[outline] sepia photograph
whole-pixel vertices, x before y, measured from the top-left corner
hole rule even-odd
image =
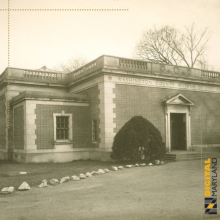
[[[164,220],[209,220],[220,219],[220,209],[218,204],[220,179],[218,175],[220,167],[220,60],[218,54],[220,50],[220,0],[45,0],[0,0],[0,192],[0,220]]]

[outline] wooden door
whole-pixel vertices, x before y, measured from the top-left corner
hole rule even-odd
[[[186,129],[185,114],[173,113],[171,113],[170,118],[171,118],[170,123],[170,128],[171,134],[170,132],[171,138],[171,150],[186,150]]]

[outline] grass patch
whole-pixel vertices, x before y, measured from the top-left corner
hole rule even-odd
[[[84,173],[106,168],[111,169],[111,166],[116,166],[129,164],[133,164],[137,163],[133,161],[115,162],[111,162],[93,161],[89,160],[83,161],[84,160],[80,160],[67,163],[28,163],[24,164],[15,162],[7,161],[0,161],[0,191],[4,187],[13,186],[16,190],[20,185],[21,183],[25,181],[32,187],[38,186],[44,178],[48,181],[53,178],[60,180],[62,177],[75,175],[79,175],[80,173]],[[28,172],[24,175],[19,174],[19,172]]]

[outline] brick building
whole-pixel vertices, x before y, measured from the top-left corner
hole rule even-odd
[[[168,152],[180,150],[188,152],[200,150],[202,140],[203,150],[220,149],[220,73],[216,72],[177,66],[166,65],[104,55],[69,74],[53,72],[45,68],[35,70],[8,68],[0,75],[0,160],[13,160],[23,162],[62,162],[80,159],[88,159],[109,160],[113,139],[118,130],[132,117],[136,115],[141,115],[149,120],[160,130]]]

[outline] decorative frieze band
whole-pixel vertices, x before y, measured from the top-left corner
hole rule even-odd
[[[162,80],[143,78],[124,77],[118,76],[106,76],[106,79],[114,83],[124,84],[133,85],[143,86],[156,87],[162,88],[179,89],[188,90],[205,92],[209,92],[220,93],[220,85],[210,85],[207,83],[196,83],[185,82],[166,80]]]

